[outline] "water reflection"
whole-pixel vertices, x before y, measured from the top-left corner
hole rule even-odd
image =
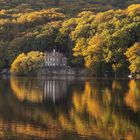
[[[20,101],[28,101],[34,103],[40,103],[47,99],[48,98],[54,102],[54,104],[56,100],[58,100],[66,94],[67,92],[69,81],[64,80],[60,80],[42,79],[38,79],[38,80],[33,78],[29,79],[30,78],[22,78],[12,77],[11,80],[11,87],[13,91],[13,92]]]
[[[64,93],[65,95],[68,87],[68,85],[67,81],[59,80],[45,80],[44,87],[44,93],[48,98],[52,99],[55,104],[55,101],[64,96]]]
[[[136,112],[140,111],[140,82],[138,81],[136,81],[132,80],[131,82],[130,80],[129,86],[129,90],[128,90],[126,95],[125,98],[126,105],[130,107],[131,108]]]
[[[0,138],[5,139],[9,138],[12,139],[50,139],[61,140],[74,139],[79,140],[83,139],[88,140],[94,139],[117,140],[123,139],[128,140],[139,140],[140,138],[140,82],[132,80],[131,81],[123,80],[73,80],[69,80],[40,79],[16,78],[14,77],[10,79],[1,79],[0,90]]]

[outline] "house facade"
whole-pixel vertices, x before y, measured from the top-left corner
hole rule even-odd
[[[86,75],[89,73],[83,69],[78,70],[78,69],[70,67],[69,65],[68,67],[67,60],[67,59],[62,53],[58,52],[54,49],[52,52],[47,52],[46,51],[44,60],[45,68],[43,68],[42,74],[45,75],[49,75],[47,76],[52,75]]]
[[[52,67],[50,68],[57,67],[67,67],[67,59],[63,54],[58,52],[54,49],[53,52],[49,53],[46,53],[45,56],[45,67]]]

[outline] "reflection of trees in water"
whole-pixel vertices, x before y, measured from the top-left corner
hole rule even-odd
[[[39,84],[37,80],[31,79],[31,80],[24,78],[26,79],[14,78],[12,76],[11,81],[11,87],[13,91],[13,92],[16,96],[19,99],[17,100],[23,101],[27,100],[27,101],[29,100],[31,102],[42,102],[44,94],[43,96],[42,92],[42,89],[40,88],[43,88],[37,85]]]
[[[140,81],[131,80],[129,84],[129,89],[126,95],[124,100],[125,100],[126,105],[127,105],[135,111],[138,112],[136,111],[140,111]]]
[[[17,135],[25,137],[26,139],[30,138],[28,136],[47,139],[55,138],[58,139],[62,135],[64,131],[70,133],[75,132],[80,135],[88,138],[94,135],[98,137],[110,140],[115,139],[124,139],[128,140],[133,139],[137,140],[140,136],[140,123],[135,120],[135,110],[131,105],[131,114],[129,114],[129,110],[126,105],[130,106],[126,101],[127,95],[131,94],[129,91],[133,92],[136,90],[134,85],[138,86],[134,81],[130,81],[129,84],[130,85],[134,84],[131,88],[128,88],[128,81],[95,81],[91,82],[87,81],[83,87],[83,81],[79,85],[75,83],[72,85],[70,85],[71,89],[71,93],[69,94],[73,97],[68,96],[64,100],[71,102],[69,107],[65,107],[65,103],[61,106],[57,104],[53,104],[49,103],[45,106],[40,104],[36,105],[31,103],[42,103],[40,101],[44,100],[44,98],[53,98],[47,94],[47,97],[44,94],[46,90],[44,84],[39,81],[18,81],[15,79],[11,79],[11,86],[13,91],[18,92],[13,94],[17,96],[9,95],[9,104],[11,107],[13,119],[16,123],[7,124],[0,114],[0,121],[1,129],[2,127],[6,130],[9,125],[8,130],[10,130],[12,135]],[[33,96],[39,97],[39,93],[44,96],[36,100],[38,98],[32,98],[33,95],[27,97],[28,91],[32,90],[34,91],[29,93],[36,94]],[[52,87],[47,93],[51,94],[53,91]],[[42,90],[34,90],[36,86]],[[52,83],[47,85],[55,85],[58,89],[57,85]],[[25,100],[28,100],[28,102],[20,102]],[[22,96],[19,95],[21,92]],[[12,88],[17,88],[16,90]],[[136,100],[131,100],[132,102]]]
[[[59,137],[62,132],[62,130],[59,124],[52,116],[52,114],[47,111],[43,108],[39,106],[29,106],[29,104],[27,103],[21,102],[20,98],[15,98],[10,90],[8,81],[5,82],[2,82],[2,84],[0,87],[0,92],[1,90],[0,97],[0,138],[3,139],[26,139],[30,139],[35,138],[40,140],[41,139],[51,139]],[[1,94],[6,91],[8,93]],[[18,101],[17,99],[18,99],[20,100]]]
[[[9,123],[3,120],[0,120],[0,129],[1,127],[0,133],[0,137],[2,140],[7,139],[13,139],[26,140],[30,139],[30,140],[34,138],[35,139],[51,139],[58,138],[62,132],[60,128],[55,124],[56,125],[52,124],[50,125],[53,127],[49,127],[49,129],[44,128],[42,127],[38,127],[29,123],[28,124],[16,122],[17,123]]]
[[[70,113],[69,114],[69,119],[63,115],[61,115],[59,119],[63,127],[64,128],[73,131],[73,130],[77,132],[77,133],[81,135],[88,136],[96,135],[100,138],[111,139],[120,139],[124,138],[129,139],[139,139],[140,137],[140,128],[139,124],[134,123],[135,120],[131,120],[127,117],[128,113],[124,103],[123,102],[123,96],[125,95],[121,95],[119,93],[123,94],[123,85],[122,88],[120,82],[113,81],[115,82],[112,82],[112,88],[108,88],[107,85],[103,87],[101,85],[97,85],[93,84],[93,88],[91,84],[92,83],[86,82],[85,86],[85,90],[80,94],[79,95],[78,91],[74,91],[73,98],[73,106]],[[119,106],[123,108],[121,109],[115,108]],[[117,94],[119,94],[119,97],[118,96]],[[126,110],[126,115],[125,113]]]
[[[67,92],[68,87],[68,83],[67,81],[59,80],[45,80],[47,79],[42,80],[38,79],[39,80],[34,79],[22,78],[23,79],[12,77],[11,80],[11,87],[13,91],[13,92],[20,101],[28,101],[34,103],[42,103],[47,98],[54,101],[52,102],[54,102],[60,98],[64,98],[63,97]]]

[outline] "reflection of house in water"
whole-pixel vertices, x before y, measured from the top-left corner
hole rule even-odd
[[[68,83],[66,81],[62,80],[45,80],[44,91],[44,95],[48,98],[53,100],[54,103],[55,101],[61,99],[59,98],[63,98],[63,96],[67,93]]]
[[[59,80],[53,79],[33,79],[15,78],[11,78],[11,87],[13,91],[14,94],[18,100],[22,102],[26,101],[30,103],[41,103],[49,101],[52,102],[53,100],[53,102],[63,99],[65,95],[66,96],[68,89],[69,86],[71,82],[70,80],[66,80],[58,79]]]

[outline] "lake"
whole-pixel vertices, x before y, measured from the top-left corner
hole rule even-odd
[[[0,77],[0,139],[5,140],[74,140],[140,140],[140,81],[124,79],[117,80],[113,79],[92,79],[68,77],[29,78],[19,77],[5,77]]]

